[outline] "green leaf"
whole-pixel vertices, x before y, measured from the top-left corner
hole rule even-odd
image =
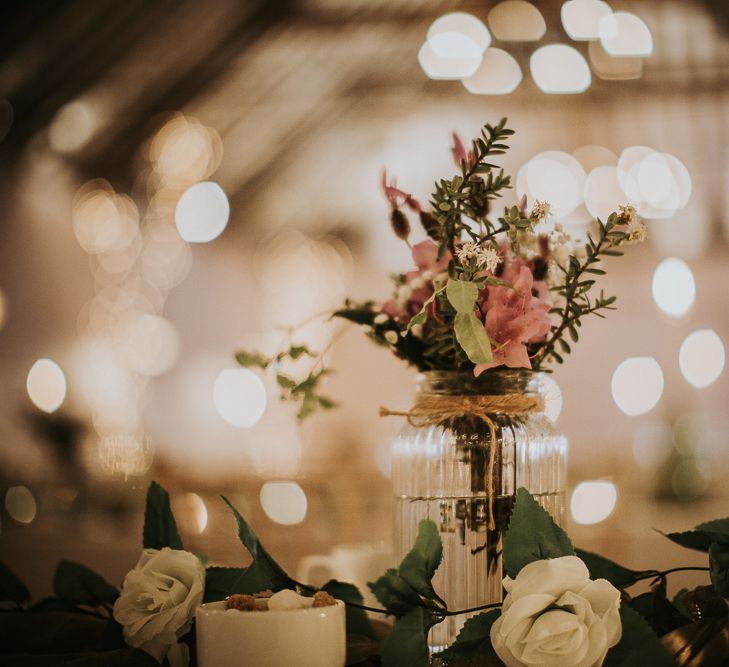
[[[268,589],[276,591],[286,588],[295,588],[295,583],[266,551],[253,530],[243,517],[226,497],[222,495],[222,498],[232,511],[236,519],[239,538],[254,560],[241,576],[236,585],[239,590],[236,592],[251,594]]]
[[[441,561],[442,555],[442,544],[437,526],[433,521],[425,519],[419,522],[418,534],[414,545],[410,552],[403,558],[398,571],[401,578],[414,590],[425,598],[438,600],[440,599],[433,589],[431,581]]]
[[[468,357],[470,361],[476,364],[482,364],[491,363],[493,359],[489,337],[484,326],[472,312],[466,313],[460,312],[456,314],[454,322],[454,331],[459,344]]]
[[[297,386],[297,382],[293,379],[286,375],[282,373],[277,373],[276,378],[278,385],[283,389],[288,390],[292,390]]]
[[[216,567],[208,567],[206,571],[204,602],[211,602],[223,600],[232,594],[243,593],[251,594],[266,589],[261,589],[253,591],[242,590],[241,582],[245,582],[244,576],[248,568]]]
[[[449,301],[457,313],[472,313],[474,309],[477,298],[478,298],[479,286],[472,282],[459,280],[451,277],[446,284],[446,295]]]
[[[725,536],[727,541],[729,541],[729,518],[723,518],[702,523],[696,526],[695,530],[702,531],[716,535],[721,535]]]
[[[147,494],[143,533],[143,548],[161,549],[165,547],[182,550],[183,546],[170,505],[169,494],[155,480],[150,484]]]
[[[658,571],[636,571],[628,569],[608,559],[593,553],[579,549],[575,549],[576,554],[587,566],[592,579],[602,578],[607,580],[617,588],[623,588],[633,584],[652,575],[657,575]]]
[[[711,530],[712,521],[701,525],[710,527],[701,529],[699,525],[695,530],[664,534],[667,538],[684,547],[708,553],[710,547],[712,543],[729,544],[729,535],[719,530]]]
[[[236,352],[235,358],[239,365],[246,367],[257,367],[265,370],[269,364],[270,360],[258,352],[252,352],[241,350]]]
[[[30,594],[27,588],[22,582],[4,563],[0,561],[0,602],[10,601],[20,606],[28,603],[30,599]]]
[[[414,316],[410,320],[405,331],[400,335],[404,336],[411,331],[412,328],[417,325],[422,325],[426,322],[428,313],[429,306],[433,303],[437,296],[444,291],[445,287],[440,287],[433,292],[433,293],[423,304],[420,311]]]
[[[406,582],[400,576],[397,569],[391,568],[375,581],[367,584],[377,599],[388,612],[395,615],[407,613],[420,605],[420,598]]]
[[[293,359],[296,360],[305,355],[312,356],[316,356],[304,345],[295,345],[290,347],[288,351],[288,356]]]
[[[715,590],[717,594],[723,597],[729,597],[729,545],[717,543],[713,543],[709,549],[710,577]]]
[[[378,313],[368,308],[345,308],[334,312],[331,316],[347,320],[360,325],[373,325],[375,317]]]
[[[93,607],[105,605],[112,605],[119,596],[118,590],[99,575],[84,565],[71,561],[63,560],[59,564],[54,575],[53,586],[56,597],[68,604]]]
[[[490,635],[491,627],[501,614],[501,610],[495,609],[468,619],[459,633],[454,643],[440,654],[445,658],[459,658],[479,660],[484,664],[500,664],[491,644]]]
[[[639,613],[623,605],[620,611],[622,626],[622,636],[620,642],[608,652],[604,667],[676,667],[676,663],[663,646],[657,636]]]
[[[511,578],[515,578],[522,568],[533,561],[576,554],[567,533],[557,525],[547,511],[541,507],[524,487],[517,489],[516,500],[509,527],[504,538],[503,554],[506,572]]]
[[[361,635],[372,639],[376,638],[369,620],[364,610],[351,606],[351,603],[362,605],[364,601],[363,597],[358,588],[352,584],[335,580],[331,580],[324,585],[322,589],[337,599],[348,603],[346,609],[346,630],[347,634]]]
[[[423,607],[419,607],[397,620],[392,632],[387,638],[383,646],[382,657],[382,667],[429,667],[430,663],[427,639],[428,632],[434,623],[429,613]]]

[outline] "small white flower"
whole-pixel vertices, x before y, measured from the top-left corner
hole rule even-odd
[[[582,263],[586,260],[587,256],[587,251],[586,247],[582,245],[578,245],[574,250],[574,255],[578,261]]]
[[[399,337],[397,332],[392,330],[388,330],[390,331],[385,332],[384,336],[387,342],[392,345],[396,345],[398,341]]]
[[[550,203],[546,201],[542,201],[536,200],[533,206],[530,214],[530,218],[534,221],[539,221],[544,220],[550,215],[551,207]]]
[[[586,564],[576,556],[565,556],[552,559],[535,561],[523,567],[515,579],[505,578],[503,584],[507,593],[500,616],[492,626],[490,634],[492,645],[500,659],[510,667],[523,667],[541,665],[559,665],[563,667],[601,667],[610,648],[618,643],[622,635],[622,626],[620,616],[620,591],[604,579],[591,580]]]
[[[491,247],[486,247],[481,249],[478,258],[479,265],[484,267],[487,271],[494,272],[502,260],[495,249]]]
[[[189,631],[195,611],[202,601],[205,583],[205,570],[199,559],[193,554],[186,551],[165,548],[144,550],[135,568],[128,573],[124,580],[120,596],[114,604],[113,616],[123,628],[124,638],[130,646],[143,650],[160,662],[166,657],[173,667],[187,665],[186,646],[178,644],[178,640]]]
[[[623,205],[619,206],[620,217],[624,223],[628,224],[632,221],[637,220],[637,212],[635,208],[631,205]]]
[[[422,288],[426,285],[425,284],[424,280],[421,278],[414,278],[414,279],[410,281],[409,286],[410,286],[412,290],[417,290]]]
[[[462,265],[466,265],[471,259],[475,259],[478,257],[480,250],[479,244],[474,242],[466,242],[460,246],[456,253],[457,256]]]
[[[417,338],[422,338],[423,332],[423,326],[420,324],[416,324],[411,327],[410,331],[413,336]]]
[[[457,256],[462,265],[467,265],[471,260],[475,260],[476,267],[485,269],[492,272],[495,271],[501,260],[496,250],[489,246],[482,248],[480,244],[473,242],[468,242],[461,245],[457,252]]]
[[[647,228],[644,222],[636,218],[631,218],[626,224],[625,232],[629,235],[625,243],[631,244],[636,243],[640,243],[646,240],[647,236]]]
[[[390,318],[387,314],[383,313],[379,313],[374,319],[373,321],[375,325],[382,325],[386,323],[390,320]]]
[[[429,282],[433,280],[434,276],[434,272],[430,270],[426,270],[421,273],[421,277],[425,282]]]
[[[408,285],[404,284],[399,286],[397,290],[397,295],[398,299],[404,301],[408,299],[412,294],[412,288]]]

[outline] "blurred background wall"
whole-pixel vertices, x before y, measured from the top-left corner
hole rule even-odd
[[[337,337],[327,356],[337,371],[326,386],[341,406],[298,426],[289,406],[279,404],[273,378],[261,374],[268,403],[262,417],[250,429],[233,426],[220,416],[220,401],[241,399],[245,420],[255,421],[262,388],[248,377],[241,396],[223,381],[217,407],[213,396],[220,371],[235,367],[233,352],[240,347],[275,351],[291,326],[339,304],[345,298],[387,298],[390,272],[410,269],[409,249],[392,238],[378,182],[383,168],[424,202],[435,178],[451,174],[450,132],[474,137],[484,123],[506,116],[517,133],[503,165],[512,173],[546,150],[576,154],[584,181],[594,167],[616,166],[628,147],[641,146],[677,157],[691,179],[674,183],[684,201],[650,213],[648,244],[630,249],[604,280],[605,290],[618,295],[619,311],[584,326],[584,339],[553,377],[554,416],[571,441],[571,490],[586,479],[610,482],[579,487],[575,541],[638,567],[678,558],[671,547],[656,555],[648,528],[681,529],[727,512],[729,379],[723,370],[723,343],[729,335],[727,240],[729,236],[729,6],[722,2],[644,0],[609,4],[641,17],[653,37],[650,55],[613,59],[598,42],[572,41],[563,28],[560,1],[535,2],[544,21],[537,41],[508,41],[509,32],[533,25],[523,6],[502,11],[501,41],[492,15],[496,2],[313,0],[270,2],[96,2],[10,3],[0,29],[0,487],[0,555],[41,594],[49,592],[52,567],[61,555],[107,566],[110,580],[119,579],[136,558],[144,487],[152,477],[169,487],[187,545],[227,564],[246,561],[217,495],[230,494],[283,564],[293,568],[300,557],[339,544],[389,540],[389,442],[400,424],[376,418],[378,406],[408,407],[414,374],[352,329],[341,332],[314,319],[300,339],[321,350]],[[491,28],[493,45],[512,55],[524,77],[509,95],[473,94],[461,81],[432,79],[417,58],[431,23],[452,10],[470,12]],[[591,85],[578,94],[546,94],[529,73],[533,51],[551,43],[570,44],[591,65]],[[182,205],[187,221],[202,216],[210,225],[199,239],[174,220]],[[614,372],[625,359],[649,356],[657,362],[629,369],[613,390]],[[711,330],[694,338],[679,365],[679,351],[690,333]],[[583,205],[568,222],[579,228],[585,218]]]

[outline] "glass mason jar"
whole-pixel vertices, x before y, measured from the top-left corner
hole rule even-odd
[[[514,413],[488,413],[494,427],[496,447],[491,481],[489,475],[492,435],[488,424],[475,414],[448,418],[437,424],[418,427],[406,424],[393,444],[392,477],[394,497],[394,549],[399,560],[413,547],[420,520],[432,519],[438,527],[443,545],[443,559],[434,579],[434,587],[452,611],[502,601],[502,540],[507,527],[517,488],[526,487],[559,524],[563,522],[565,506],[567,439],[556,431],[551,420],[542,412]],[[543,397],[543,374],[530,371],[509,369],[484,371],[477,379],[471,372],[430,371],[417,375],[418,396],[486,396],[527,395]],[[469,614],[448,617],[432,629],[428,639],[434,653],[452,644]],[[492,485],[494,530],[489,529],[489,481]]]

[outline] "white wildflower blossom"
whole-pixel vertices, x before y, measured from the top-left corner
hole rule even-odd
[[[422,338],[423,334],[423,326],[420,324],[416,324],[411,327],[410,331],[412,335],[416,338]]]
[[[478,258],[478,262],[479,266],[483,266],[487,271],[495,272],[499,264],[502,260],[495,249],[491,247],[481,248]]]
[[[636,218],[634,218],[627,221],[625,231],[628,236],[626,242],[627,244],[640,243],[646,240],[647,236],[647,228],[644,222]]]
[[[575,247],[574,252],[575,257],[580,263],[584,263],[587,258],[587,248],[583,245],[579,245]]]
[[[624,223],[628,224],[633,221],[637,220],[637,212],[635,208],[631,205],[620,205],[619,208],[620,214],[619,212],[620,217]]]
[[[485,269],[492,272],[495,271],[501,260],[496,250],[491,246],[483,247],[475,242],[467,242],[462,245],[457,252],[457,256],[462,265],[465,265],[474,259],[476,267]]]
[[[434,272],[430,270],[426,270],[421,273],[421,277],[424,281],[428,282],[433,280],[434,276]]]
[[[465,265],[472,259],[477,259],[480,249],[479,244],[475,242],[466,242],[461,245],[456,254],[461,264]]]
[[[399,337],[397,332],[392,330],[388,330],[390,331],[385,332],[384,336],[386,341],[392,345],[397,344]]]
[[[378,325],[382,325],[386,323],[390,320],[390,318],[387,314],[383,313],[379,313],[373,320],[374,324]]]
[[[417,277],[419,278],[414,278],[409,284],[412,290],[417,290],[423,288],[425,285],[425,281],[421,278]]]
[[[550,215],[551,207],[550,203],[546,201],[542,201],[536,200],[533,206],[530,214],[530,218],[535,221],[539,221],[544,220]]]

